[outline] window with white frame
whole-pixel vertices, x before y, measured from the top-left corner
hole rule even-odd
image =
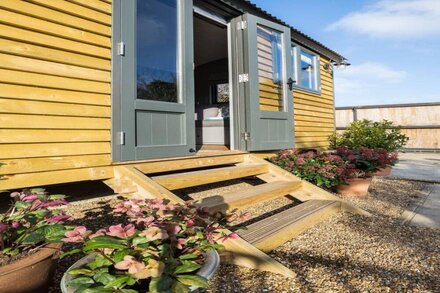
[[[293,44],[291,52],[292,56],[292,67],[295,84],[297,87],[306,89],[314,91],[320,91],[320,84],[319,59],[318,55],[297,45]]]

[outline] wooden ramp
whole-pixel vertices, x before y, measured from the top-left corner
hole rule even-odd
[[[338,197],[302,180],[270,163],[251,154],[243,153],[233,153],[215,156],[180,158],[150,162],[114,166],[114,178],[104,181],[109,186],[117,193],[144,198],[164,198],[176,203],[184,203],[183,199],[172,192],[179,189],[242,178],[256,177],[262,180],[263,184],[232,192],[205,198],[198,204],[209,208],[211,212],[225,212],[232,209],[241,209],[262,202],[285,196],[293,197],[300,201],[298,205],[248,225],[246,230],[238,231],[241,238],[224,242],[226,251],[222,252],[222,260],[228,262],[265,271],[269,271],[291,277],[296,274],[264,253],[281,245],[295,236],[324,220],[328,217],[343,210],[364,215],[370,215],[366,212],[354,206]]]

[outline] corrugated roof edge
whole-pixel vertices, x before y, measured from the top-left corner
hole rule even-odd
[[[290,25],[261,8],[249,0],[221,0],[221,1],[230,5],[244,13],[248,12],[252,12],[251,9],[253,9],[263,15],[257,15],[270,20],[286,26],[290,28],[293,32],[292,37],[293,39],[303,45],[304,45],[338,63],[347,60],[345,57],[305,34]],[[248,8],[242,6],[244,5],[249,6]],[[252,14],[256,14],[255,12]]]

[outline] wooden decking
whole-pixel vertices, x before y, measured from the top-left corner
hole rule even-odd
[[[113,178],[103,181],[116,192],[130,196],[149,198],[164,198],[176,203],[184,203],[182,199],[173,192],[174,190],[234,179],[250,177],[257,177],[262,180],[263,184],[240,190],[206,198],[197,204],[209,207],[211,212],[223,212],[233,209],[240,209],[258,203],[288,195],[302,202],[299,205],[249,225],[247,230],[239,231],[241,238],[224,242],[226,250],[222,254],[223,260],[240,265],[281,274],[292,277],[294,273],[264,253],[277,247],[303,231],[322,221],[327,217],[342,210],[368,215],[368,213],[317,187],[301,180],[295,176],[252,154],[235,152],[216,152],[209,155],[148,161],[122,165],[113,166]]]

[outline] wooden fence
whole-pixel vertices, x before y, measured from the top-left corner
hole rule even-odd
[[[438,103],[425,103],[403,104],[381,105],[342,107],[336,107],[335,114],[336,130],[343,130],[350,123],[357,120],[366,119],[377,121],[385,119],[394,122],[394,124],[402,126],[402,132],[406,134],[410,139],[405,148],[413,150],[440,150],[440,102]]]

